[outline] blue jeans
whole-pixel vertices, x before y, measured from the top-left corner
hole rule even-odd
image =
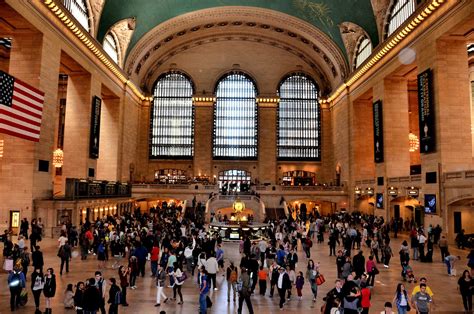
[[[407,312],[407,306],[402,306],[398,305],[397,307],[398,311],[399,314],[406,314]]]
[[[199,313],[202,314],[206,314],[207,310],[207,303],[206,298],[207,294],[203,294],[202,292],[199,296],[199,300],[200,308]]]
[[[450,262],[445,260],[445,263],[447,267],[448,275],[451,275],[451,264]]]
[[[157,271],[158,261],[151,261],[151,266],[152,274],[155,275]]]

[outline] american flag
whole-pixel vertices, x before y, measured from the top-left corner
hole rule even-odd
[[[39,142],[42,115],[44,99],[44,93],[40,91],[4,72],[0,70],[0,132],[32,141]]]

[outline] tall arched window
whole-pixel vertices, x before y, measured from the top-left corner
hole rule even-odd
[[[224,76],[218,83],[216,90],[216,94],[217,98],[214,107],[214,125],[213,148],[213,157],[217,159],[257,159],[257,106],[256,99],[257,91],[255,83],[246,75],[242,73],[231,73]]]
[[[307,160],[320,161],[320,135],[321,131],[320,122],[319,88],[311,78],[302,74],[293,74],[282,80],[279,87],[279,91],[280,101],[278,107],[278,123],[277,127],[278,155],[278,160]]]
[[[63,3],[65,7],[76,19],[88,32],[90,31],[89,20],[89,16],[87,6],[85,0],[63,0]]]
[[[394,0],[394,3],[390,11],[388,22],[387,37],[394,33],[397,28],[404,23],[415,10],[416,8],[416,0]]]
[[[370,40],[364,35],[359,39],[356,51],[355,58],[355,68],[357,68],[369,57],[372,52],[372,45]]]
[[[194,131],[194,108],[192,100],[193,90],[193,86],[191,80],[182,73],[174,72],[162,75],[157,81],[154,91],[154,98],[151,108],[150,121],[150,158],[193,158]]]
[[[114,37],[111,33],[108,33],[105,38],[104,41],[103,47],[106,53],[111,57],[113,61],[118,64],[118,46]]]

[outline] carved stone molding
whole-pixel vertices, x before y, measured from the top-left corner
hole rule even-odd
[[[331,85],[340,84],[350,71],[342,51],[326,34],[309,23],[285,14],[267,9],[240,7],[219,7],[199,11],[179,16],[157,26],[141,38],[131,51],[127,58],[124,67],[128,74],[138,79],[137,69],[141,70],[152,52],[160,49],[167,43],[177,38],[183,37],[213,27],[238,27],[250,29],[258,29],[264,32],[279,32],[283,36],[281,42],[297,41],[305,44],[316,53],[320,54],[327,65],[331,74],[332,71]]]
[[[115,24],[111,27],[111,30],[114,34],[119,46],[119,58],[118,62],[119,66],[123,67],[123,63],[127,49],[136,26],[136,22],[135,18],[129,18],[120,21]]]
[[[388,11],[392,4],[394,0],[371,0],[371,2],[375,17],[379,36],[379,41],[382,42],[385,30],[384,30],[387,18]]]
[[[101,15],[105,2],[105,0],[87,0],[89,3],[90,12],[92,16],[92,19],[90,24],[91,26],[91,30],[90,32],[94,38],[96,38],[99,25],[99,23]]]
[[[354,68],[356,50],[359,39],[365,35],[370,41],[370,38],[363,28],[356,24],[351,22],[344,22],[339,25],[341,34],[346,50],[351,69]]]

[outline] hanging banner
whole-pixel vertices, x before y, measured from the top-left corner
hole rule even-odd
[[[100,127],[101,105],[101,100],[98,96],[94,96],[92,102],[91,122],[90,129],[90,138],[89,153],[89,157],[96,160],[99,156],[99,149]]]
[[[436,143],[435,138],[435,123],[434,110],[433,91],[432,70],[428,69],[418,75],[417,79],[418,87],[419,120],[420,140],[420,153],[429,153],[434,152]]]
[[[374,140],[374,159],[375,163],[381,163],[384,161],[383,132],[383,120],[382,105],[382,101],[378,99],[373,105],[373,118]]]

